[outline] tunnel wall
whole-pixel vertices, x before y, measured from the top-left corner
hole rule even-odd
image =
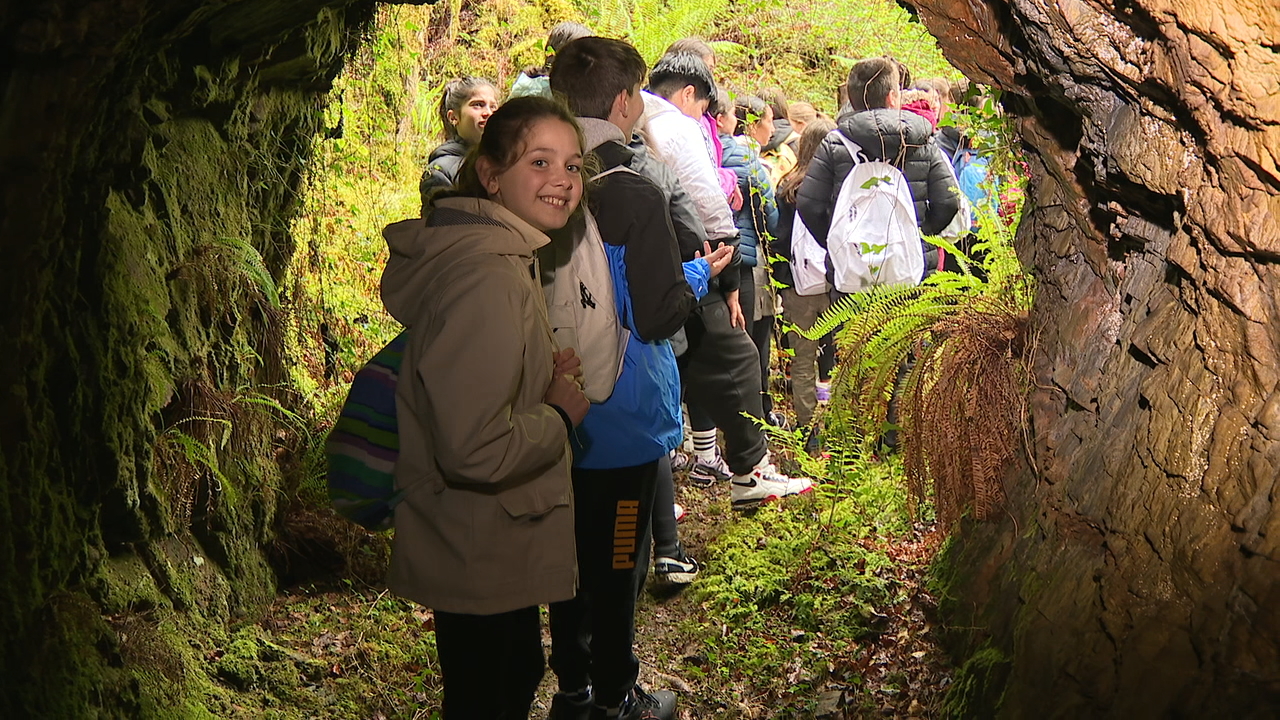
[[[1276,506],[1280,456],[1280,273],[1280,6],[1246,0],[1212,3],[1175,0],[911,0],[950,60],[973,78],[1005,90],[1004,106],[1015,118],[1033,170],[1029,204],[1018,238],[1020,255],[1035,273],[1039,286],[1033,320],[1032,446],[1023,467],[1007,477],[1008,513],[999,522],[969,525],[953,540],[939,565],[939,590],[963,668],[948,710],[969,717],[1272,717],[1280,702],[1280,514]]]
[[[182,716],[208,713],[194,658],[225,635],[229,624],[263,607],[274,595],[274,576],[264,559],[280,491],[277,409],[288,390],[281,354],[281,318],[274,286],[294,248],[287,228],[329,84],[373,12],[371,1],[39,0],[0,8],[0,300],[6,308],[0,323],[0,598],[0,716],[48,718]]]

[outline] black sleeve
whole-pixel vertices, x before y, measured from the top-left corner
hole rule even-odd
[[[741,279],[741,253],[738,247],[740,240],[738,235],[721,241],[735,248],[730,262],[715,279],[719,281],[719,287],[722,294],[726,294],[740,289]]]
[[[831,199],[835,180],[834,176],[835,160],[831,145],[824,141],[817,150],[808,167],[806,175],[797,192],[796,204],[797,212],[819,245],[825,248],[833,210]]]
[[[938,234],[949,225],[960,207],[957,182],[948,162],[935,143],[930,142],[921,149],[929,159],[929,169],[927,185],[928,204],[926,213],[920,224],[922,234],[932,236]]]
[[[439,166],[432,165],[423,173],[419,185],[422,207],[422,213],[425,218],[431,194],[439,189],[449,189],[453,184],[453,180],[444,174]]]
[[[794,259],[792,252],[792,235],[796,215],[795,206],[779,196],[777,200],[779,214],[774,239],[770,244],[770,248],[773,253],[791,263]]]
[[[695,254],[703,250],[703,245],[708,239],[692,199],[673,174],[670,185],[666,188],[669,192],[669,210],[682,261],[694,260]]]
[[[593,192],[592,208],[602,237],[606,243],[623,246],[627,277],[636,332],[642,340],[650,342],[671,337],[681,328],[695,304],[693,292],[685,278],[677,248],[676,234],[672,224],[666,198],[660,189],[650,181],[637,175],[619,173],[606,178]]]

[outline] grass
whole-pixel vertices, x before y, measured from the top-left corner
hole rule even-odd
[[[690,512],[680,527],[683,542],[704,565],[698,580],[682,592],[650,583],[637,618],[641,682],[649,687],[676,689],[686,718],[813,718],[835,709],[849,717],[925,715],[938,708],[948,675],[941,653],[934,647],[927,613],[933,605],[921,578],[937,541],[928,524],[909,520],[900,462],[865,463],[808,495],[743,515],[729,510],[728,487],[696,488],[677,480],[678,499]],[[355,578],[380,576],[365,565],[385,553],[368,551],[356,572],[335,565],[284,591],[263,619],[242,628],[208,655],[209,674],[238,700],[229,717],[425,719],[435,717],[441,691],[431,612]],[[548,672],[531,717],[543,717],[549,706],[555,678]],[[361,548],[385,548],[386,535],[365,534]]]
[[[811,718],[836,709],[856,718],[867,712],[881,717],[881,691],[896,692],[905,713],[912,703],[934,707],[940,699],[919,680],[940,675],[941,654],[933,649],[920,606],[932,606],[920,580],[934,540],[908,519],[900,463],[894,461],[864,464],[850,472],[848,463],[836,463],[835,481],[818,486],[812,495],[769,506],[746,516],[727,511],[728,489],[685,489],[678,500],[695,516],[681,525],[683,540],[705,567],[698,581],[683,593],[654,595],[641,620],[642,649],[652,653],[645,660],[656,683],[679,689],[690,718]],[[907,674],[889,679],[883,670],[899,662]]]

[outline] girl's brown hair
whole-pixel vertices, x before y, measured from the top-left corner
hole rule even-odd
[[[819,118],[806,125],[800,136],[797,154],[797,164],[779,181],[778,196],[785,202],[794,206],[800,185],[804,179],[809,165],[824,139],[831,131],[836,129],[836,124],[829,119]]]
[[[446,84],[437,108],[437,112],[446,139],[452,141],[460,141],[456,126],[449,121],[449,111],[459,115],[463,106],[470,102],[479,89],[487,87],[497,96],[497,90],[493,83],[486,79],[472,76],[468,76],[453,79]]]

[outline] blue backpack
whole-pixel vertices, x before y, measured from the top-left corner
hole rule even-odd
[[[408,331],[399,334],[356,373],[338,419],[326,441],[328,493],[333,507],[341,515],[372,531],[387,530],[392,524],[394,507],[405,494],[394,486],[394,469],[399,453],[399,443],[395,393]]]

